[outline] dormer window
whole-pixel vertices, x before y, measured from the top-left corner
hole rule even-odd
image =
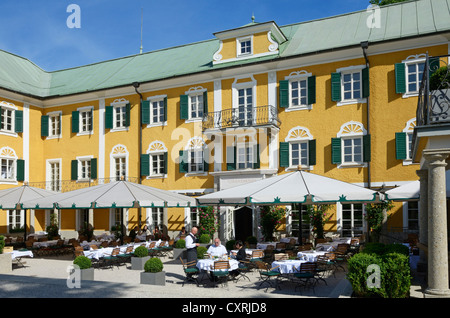
[[[238,57],[241,56],[253,55],[252,42],[252,37],[246,37],[244,38],[237,39],[237,50],[238,48],[237,55]]]

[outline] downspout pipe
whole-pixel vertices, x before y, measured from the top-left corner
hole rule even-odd
[[[366,63],[366,67],[369,68],[370,66],[367,54],[367,50],[369,46],[369,45],[368,41],[364,41],[360,43],[360,44],[363,51],[364,58]],[[366,122],[367,120],[367,133],[370,134],[370,94],[368,95],[366,99],[367,115]],[[371,188],[371,163],[367,161],[368,180],[367,184],[369,189]]]
[[[138,82],[133,82],[132,84],[134,88],[136,93],[140,96],[140,100],[138,108],[138,145],[139,143],[138,150],[138,163],[139,161],[138,168],[138,183],[140,184],[142,183],[141,178],[141,163],[140,159],[142,152],[142,129],[141,124],[142,120],[141,115],[142,117],[142,112],[141,108],[142,106],[143,98],[142,94],[138,91],[139,86],[140,88],[140,83]],[[141,228],[141,223],[142,209],[143,208],[139,207],[138,216],[138,220],[139,228]]]

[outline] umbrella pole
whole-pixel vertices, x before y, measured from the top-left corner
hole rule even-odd
[[[24,213],[24,241],[28,240],[27,239],[27,211],[25,208]]]
[[[123,208],[121,208],[121,235],[120,240],[122,246],[123,244],[124,228],[123,221]]]
[[[302,224],[302,223],[302,203],[298,204],[299,221],[299,225],[298,240],[300,246],[304,245],[303,244]]]

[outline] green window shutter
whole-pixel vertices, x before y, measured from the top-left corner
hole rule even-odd
[[[395,66],[395,78],[396,92],[397,94],[401,94],[406,93],[406,80],[405,75],[406,77],[405,70],[405,64],[403,63],[396,63]]]
[[[236,148],[235,146],[231,146],[226,148],[226,158],[227,162],[226,163],[228,172],[229,171],[236,170]]]
[[[129,127],[130,125],[130,120],[131,110],[131,106],[128,102],[128,104],[126,104],[126,114],[125,123],[125,127]]]
[[[167,121],[167,97],[165,97],[164,100],[164,121]]]
[[[313,140],[309,140],[308,143],[308,164],[311,165],[316,165],[316,141],[315,139]]]
[[[47,115],[43,115],[45,116],[41,116],[41,136],[46,137],[49,135],[49,116]]]
[[[396,151],[396,159],[399,160],[406,160],[407,158],[407,138],[406,140],[407,134],[403,132],[398,132],[400,133],[395,133]]]
[[[77,180],[78,178],[78,160],[72,160],[71,163],[71,180]]]
[[[290,146],[289,142],[280,142],[279,147],[279,151],[280,167],[289,167],[290,165]]]
[[[92,109],[91,108],[89,121],[90,125],[90,131],[93,131],[94,128],[93,123],[94,110]]]
[[[148,154],[141,154],[140,161],[141,176],[149,176],[150,174],[150,155]]]
[[[141,124],[150,124],[150,101],[146,100],[141,102]]]
[[[312,76],[308,77],[307,85],[308,87],[308,94],[307,99],[308,99],[307,103],[308,105],[315,104],[316,102],[316,76]]]
[[[189,119],[189,100],[188,95],[181,95],[180,98],[180,119],[184,120]]]
[[[369,68],[367,67],[363,69],[362,70],[362,97],[365,98],[369,97],[370,95],[370,87],[369,72]]]
[[[90,175],[91,179],[97,179],[97,158],[92,158],[90,161],[90,170],[91,168]]]
[[[164,174],[167,174],[168,172],[168,152],[165,152],[164,155]]]
[[[208,101],[207,92],[206,90],[203,94],[203,115],[205,116],[208,112]]]
[[[105,129],[112,129],[113,127],[113,115],[114,111],[113,106],[106,106],[105,109]]]
[[[15,132],[20,133],[24,132],[23,131],[23,111],[15,110]]]
[[[279,105],[281,108],[285,108],[289,107],[289,81],[287,80],[281,80],[279,83]]]
[[[255,152],[256,158],[254,159],[256,159],[253,164],[253,169],[260,169],[260,148],[258,143],[255,147],[257,148],[255,150],[256,154]]]
[[[187,157],[188,151],[179,150],[179,172],[182,173],[187,173],[188,171],[188,164]]]
[[[332,164],[339,164],[342,162],[341,155],[341,138],[332,138],[331,144],[332,148]]]
[[[78,133],[79,131],[79,111],[73,111],[72,114],[72,133]]]
[[[364,136],[363,137],[363,161],[366,162],[370,162],[371,160],[371,135],[369,134]]]
[[[332,73],[331,76],[331,97],[332,101],[340,101],[341,99],[341,74],[339,73]]]
[[[16,167],[17,171],[16,176],[17,181],[24,181],[25,179],[25,161],[21,159],[18,159],[16,162]]]

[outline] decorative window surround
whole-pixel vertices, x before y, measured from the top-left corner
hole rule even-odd
[[[288,77],[287,75],[284,79],[289,81],[289,107],[285,108],[285,112],[288,112],[302,110],[312,110],[312,104],[308,102],[308,78],[313,75],[303,70],[302,71],[298,71],[290,73]],[[304,89],[305,93],[305,97],[306,103],[297,105],[293,105],[293,100],[292,87],[291,82],[296,82],[305,81],[305,87]],[[301,100],[302,96],[300,94],[297,99]],[[299,91],[300,93],[300,86]]]
[[[195,136],[190,139],[187,144],[184,150],[186,153],[185,158],[187,158],[187,163],[188,169],[186,174],[185,172],[185,177],[196,176],[207,176],[208,172],[205,168],[205,162],[208,162],[208,157],[205,150],[209,150],[204,140],[200,136]],[[202,167],[201,171],[192,171],[192,164],[195,164],[191,162],[193,150],[195,152],[202,152],[202,158],[201,162],[195,162],[196,168]]]
[[[309,170],[313,170],[314,166],[310,164],[309,159],[310,156],[309,141],[314,139],[308,128],[298,126],[291,129],[288,133],[284,141],[289,143],[289,167],[284,168],[287,171],[297,171],[300,165],[302,169]],[[301,165],[301,155],[299,158],[299,165],[293,165],[292,162],[293,157],[292,154],[292,144],[297,144],[299,143],[306,143],[306,152],[307,150],[306,158],[309,164],[305,165]],[[301,151],[299,148],[299,152]]]
[[[78,177],[77,182],[86,182],[92,179],[91,175],[92,171],[91,159],[95,157],[91,155],[88,156],[84,156],[76,157],[76,159],[78,162],[78,168],[77,166],[78,172]],[[84,174],[88,174],[90,176],[88,177],[81,177],[83,176],[83,169],[89,169],[89,171],[85,171]]]
[[[167,119],[162,121],[155,122],[154,120],[153,113],[153,103],[160,102],[164,102],[164,101],[167,97],[167,95],[155,95],[157,96],[152,96],[146,99],[149,101],[150,105],[149,112],[150,110],[149,117],[149,121],[150,123],[146,126],[147,128],[158,127],[167,126]],[[167,118],[167,114],[163,115],[166,119]],[[164,111],[167,111],[167,108],[164,108]],[[158,117],[162,114],[158,113]]]
[[[120,180],[121,175],[125,177],[129,176],[128,166],[129,160],[129,153],[125,145],[117,144],[119,145],[114,146],[110,154],[110,178],[112,179],[116,179]],[[125,166],[124,171],[121,166],[120,172],[122,173],[118,177],[116,174],[116,159],[124,159],[124,162]]]
[[[165,174],[158,173],[154,174],[153,171],[153,167],[152,162],[153,164],[152,156],[154,156],[168,154],[168,150],[165,145],[162,141],[155,141],[150,144],[148,149],[147,149],[146,153],[150,155],[149,162],[150,167],[149,168],[150,175],[145,178],[149,179],[162,178],[167,178],[167,170]],[[168,160],[168,156],[166,155],[164,160]]]
[[[62,111],[54,111],[56,112],[51,112],[46,114],[48,117],[48,135],[45,139],[57,139],[62,138]],[[52,126],[58,124],[58,128],[55,128],[58,133],[55,134],[53,129]]]
[[[18,170],[17,163],[18,158],[15,151],[11,148],[6,146],[0,149],[0,184],[11,184],[16,185],[18,184],[17,179]]]
[[[254,45],[253,35],[249,36],[243,37],[236,39],[236,55],[238,58],[245,57],[253,56],[253,43]]]
[[[364,145],[363,136],[367,136],[367,131],[361,123],[353,121],[350,121],[341,126],[341,128],[337,135],[337,138],[341,138],[342,141],[347,140],[351,140],[360,139],[360,146],[361,150],[360,151],[361,161],[351,162],[345,162],[345,154],[344,145],[341,145],[341,163],[336,168],[359,167],[366,167],[368,166],[367,162],[364,162]],[[355,146],[353,142],[351,146],[352,150],[352,157],[354,154]]]
[[[2,111],[2,122],[7,120],[4,118],[5,114],[4,112],[8,113],[8,117],[10,117],[10,120],[9,125],[12,127],[9,129],[5,128],[1,129],[1,125],[5,125],[3,124],[6,122],[0,123],[0,134],[2,135],[6,135],[16,137],[18,136],[15,125],[16,125],[16,112],[18,109],[14,104],[3,101],[1,102],[0,103],[0,111]]]
[[[189,102],[188,103],[189,107],[188,112],[189,119],[186,120],[185,123],[201,122],[203,119],[207,105],[206,108],[204,104],[208,102],[204,100],[204,95],[207,91],[207,89],[206,89],[201,86],[196,86],[198,87],[192,87],[187,91],[184,93],[189,96],[188,97]],[[202,96],[201,99],[202,105],[200,110],[200,106],[197,107],[197,111],[198,113],[201,109],[202,116],[198,117],[192,117],[192,99],[190,99],[194,96]]]
[[[79,113],[79,127],[78,131],[77,136],[92,135],[94,134],[94,126],[93,115],[94,107],[92,106],[85,106],[87,107],[83,107],[77,108],[77,112]],[[83,116],[87,116],[86,119],[90,121],[90,124],[88,123],[85,124],[83,121]]]
[[[129,101],[122,98],[120,99],[115,100],[110,104],[113,108],[113,116],[112,120],[113,128],[109,130],[111,132],[124,131],[128,131],[130,127],[126,126],[126,117],[127,111],[122,109],[125,107],[129,104]],[[121,109],[121,115],[122,113],[121,120],[121,124],[117,126],[117,119],[116,121],[117,112],[120,107]]]
[[[402,96],[402,98],[417,97],[419,93],[419,89],[421,80],[420,76],[423,71],[423,67],[422,69],[420,69],[419,64],[423,63],[424,65],[426,57],[426,54],[416,54],[418,55],[413,55],[409,56],[404,60],[401,62],[404,64],[405,70],[405,79],[406,91]],[[410,81],[409,82],[408,71],[408,67],[413,65],[416,64],[416,71],[418,71],[416,79],[417,79],[416,87],[418,89],[414,91],[409,91]]]

